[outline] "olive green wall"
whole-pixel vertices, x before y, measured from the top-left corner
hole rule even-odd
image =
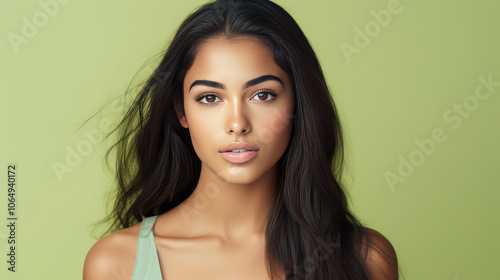
[[[498,240],[500,210],[496,203],[499,197],[500,137],[498,122],[500,118],[500,51],[498,1],[432,1],[428,0],[326,1],[296,1],[277,1],[294,16],[310,40],[319,58],[345,128],[347,143],[346,188],[350,194],[353,210],[364,223],[384,234],[395,246],[402,271],[407,279],[499,279],[500,273],[496,268],[500,246]],[[166,46],[176,28],[188,13],[205,1],[80,1],[72,0],[11,1],[1,0],[0,5],[0,155],[2,172],[0,198],[0,279],[80,279],[86,253],[96,240],[90,236],[91,225],[106,212],[104,196],[112,180],[112,174],[104,168],[103,158],[108,142],[99,141],[123,108],[116,103],[78,129],[102,105],[124,92],[133,76],[145,61]],[[8,203],[7,170],[9,164],[16,164],[16,273],[8,272]]]

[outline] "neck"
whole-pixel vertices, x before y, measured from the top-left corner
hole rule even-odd
[[[230,176],[230,178],[224,178],[212,172],[209,168],[202,164],[200,176],[196,189],[181,205],[184,221],[197,231],[209,235],[214,235],[226,241],[231,242],[245,241],[249,238],[264,236],[268,217],[275,196],[278,174],[276,165],[257,180],[249,183],[244,180],[244,176]]]

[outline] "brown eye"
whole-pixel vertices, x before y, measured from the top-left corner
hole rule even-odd
[[[215,101],[215,96],[211,95],[208,96],[207,95],[205,100],[210,103],[213,103],[211,102]]]
[[[215,104],[216,104],[216,99],[218,98],[216,95],[212,94],[205,94],[201,96],[200,96],[194,99],[198,102],[203,105],[207,106],[211,106]],[[202,102],[204,100],[207,102]]]
[[[268,98],[266,97],[270,94],[268,93],[259,93],[258,96],[259,99],[263,101],[264,101]],[[262,97],[264,97],[265,95],[266,98],[262,99]]]
[[[274,99],[274,98],[278,95],[274,93],[269,91],[261,90],[263,91],[256,92],[258,93],[254,96],[258,98],[258,101],[267,102],[268,102]],[[273,98],[269,99],[270,95]]]

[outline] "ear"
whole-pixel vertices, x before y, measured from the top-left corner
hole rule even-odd
[[[174,95],[174,107],[178,118],[180,123],[184,128],[188,128],[188,125],[186,117],[184,111],[183,106],[179,100],[177,95]]]

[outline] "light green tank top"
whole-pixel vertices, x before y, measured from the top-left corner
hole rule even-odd
[[[132,277],[132,280],[164,280],[161,273],[160,266],[152,229],[158,215],[154,216],[146,217],[143,221],[141,227],[138,240],[136,257],[135,264]]]

